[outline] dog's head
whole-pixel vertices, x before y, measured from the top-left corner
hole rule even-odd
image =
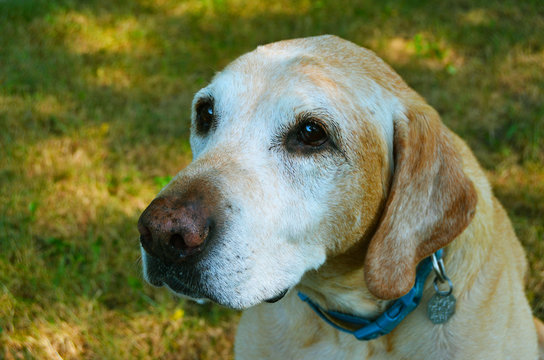
[[[143,213],[139,222],[145,278],[154,286],[166,285],[177,293],[196,298],[208,298],[232,308],[245,308],[276,297],[297,284],[306,271],[319,268],[328,259],[362,242],[366,251],[360,256],[368,288],[378,298],[389,299],[401,296],[412,287],[417,263],[454,239],[468,224],[474,212],[476,197],[473,186],[463,172],[461,159],[453,147],[450,133],[441,123],[437,113],[409,88],[395,72],[371,52],[332,35],[280,42],[261,47],[239,58],[218,74],[210,84],[196,94],[193,103],[191,140],[193,162],[173,178]]]

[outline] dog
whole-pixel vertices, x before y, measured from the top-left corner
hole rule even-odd
[[[492,193],[488,180],[467,145],[441,122],[439,115],[387,65],[372,52],[340,38],[330,35],[271,43],[242,56],[218,73],[210,84],[196,93],[192,106],[191,145],[194,160],[165,186],[142,214],[138,222],[144,277],[153,286],[165,286],[175,293],[195,299],[207,299],[231,308],[244,310],[236,333],[235,354],[238,359],[529,359],[543,358],[543,324],[533,317],[523,289],[528,262],[504,210]]]

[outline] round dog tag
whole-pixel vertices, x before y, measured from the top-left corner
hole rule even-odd
[[[435,293],[431,298],[428,303],[427,312],[429,318],[432,323],[437,324],[441,324],[446,322],[454,315],[455,311],[456,300],[451,291],[448,295],[443,295],[439,293]]]

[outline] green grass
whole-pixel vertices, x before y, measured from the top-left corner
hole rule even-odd
[[[214,359],[231,357],[237,314],[213,305],[199,306],[173,298],[167,291],[148,288],[141,279],[136,224],[139,214],[168,179],[191,160],[188,142],[189,108],[193,94],[231,60],[261,44],[286,38],[333,33],[375,50],[441,113],[446,124],[466,139],[489,174],[496,193],[509,212],[532,266],[527,291],[536,315],[544,318],[544,101],[544,9],[539,0],[513,1],[366,1],[344,0],[334,1],[162,0],[5,0],[0,2],[0,178],[0,359],[129,359]]]

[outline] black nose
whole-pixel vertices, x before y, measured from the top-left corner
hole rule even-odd
[[[140,241],[146,252],[168,263],[174,263],[182,261],[188,257],[200,253],[205,247],[213,223],[208,207],[204,205],[202,200],[197,198],[192,199],[169,197],[161,197],[152,201],[142,214],[138,222],[138,229],[140,233]]]

